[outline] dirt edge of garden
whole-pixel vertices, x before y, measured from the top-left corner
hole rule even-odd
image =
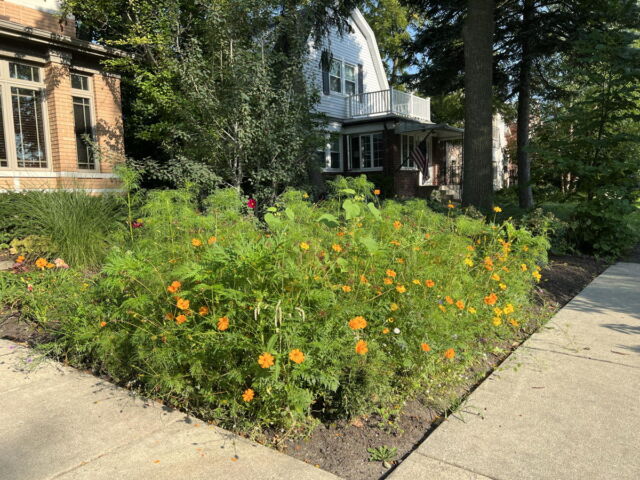
[[[410,400],[403,406],[399,415],[384,418],[379,415],[372,415],[351,420],[319,425],[307,438],[294,440],[281,438],[278,432],[271,432],[264,437],[264,443],[269,443],[289,455],[330,472],[346,480],[383,479],[422,442],[439,424],[458,405],[533,332],[523,332],[520,340],[500,346],[501,353],[489,355],[471,369],[455,390],[456,401],[447,407],[435,408],[427,406],[418,399]],[[551,256],[549,263],[542,272],[543,278],[536,290],[537,304],[541,315],[548,318],[581,291],[609,265],[605,262],[588,256]],[[21,321],[18,312],[0,312],[0,337],[27,344],[34,345],[48,340],[27,324]],[[395,458],[387,462],[369,460],[368,448],[384,447],[398,449]]]

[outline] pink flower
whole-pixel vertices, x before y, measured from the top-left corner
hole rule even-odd
[[[144,225],[143,224],[142,222],[134,221],[131,224],[132,228],[136,229],[138,228],[140,228]]]
[[[257,203],[255,199],[251,198],[248,199],[247,204],[248,208],[253,209],[255,209],[257,205]]]
[[[70,267],[68,265],[63,259],[59,258],[56,258],[54,261],[55,266],[58,268],[62,268],[66,269]]]

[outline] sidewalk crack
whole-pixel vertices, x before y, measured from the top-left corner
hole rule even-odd
[[[473,473],[473,474],[482,476],[491,480],[508,480],[493,476],[473,470],[471,469],[455,463],[431,456],[419,451],[414,452],[417,453],[427,458],[452,466],[461,470],[467,471]]]
[[[631,365],[624,363],[615,362],[610,360],[594,358],[594,357],[563,352],[555,350],[547,349],[525,345],[523,344],[521,348],[532,350],[542,351],[552,353],[588,360],[611,364],[624,367],[636,369],[640,369],[640,366]]]

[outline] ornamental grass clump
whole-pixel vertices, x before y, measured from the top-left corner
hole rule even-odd
[[[151,395],[225,425],[243,429],[311,426],[317,418],[346,417],[387,407],[438,384],[451,384],[488,350],[513,339],[528,322],[532,288],[539,279],[539,265],[546,260],[547,241],[507,222],[500,225],[464,216],[451,209],[445,214],[434,213],[422,200],[379,202],[372,185],[362,178],[336,180],[330,199],[314,205],[302,191],[288,191],[260,220],[233,189],[217,191],[207,202],[207,211],[196,212],[192,197],[182,190],[150,193],[132,243],[111,249],[100,274],[82,283],[69,272],[44,270],[29,277],[35,288],[25,298],[25,311],[52,329],[56,339],[49,347],[73,363],[86,365]]]

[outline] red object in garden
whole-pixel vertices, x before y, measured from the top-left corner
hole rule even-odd
[[[132,228],[140,228],[144,225],[143,224],[142,222],[134,221],[131,224]]]
[[[253,209],[255,209],[257,205],[256,199],[250,198],[247,203],[248,208]]]

